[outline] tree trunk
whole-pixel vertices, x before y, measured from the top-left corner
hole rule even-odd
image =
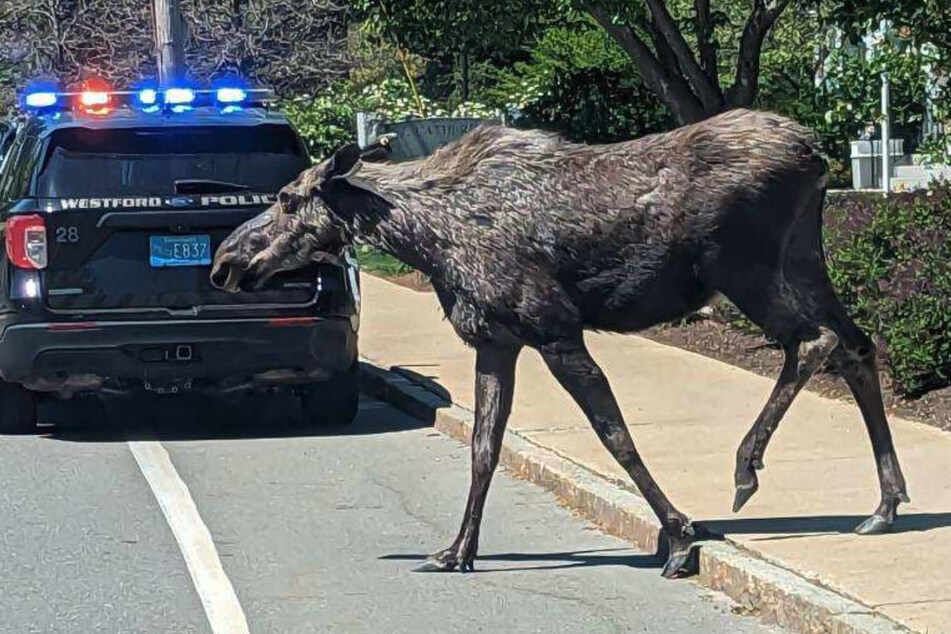
[[[153,11],[155,42],[159,80],[161,86],[168,86],[184,78],[184,23],[180,13],[179,0],[153,0]]]
[[[709,0],[694,0],[694,25],[697,31],[699,56],[690,48],[677,21],[670,13],[665,0],[645,0],[650,18],[641,18],[632,25],[621,22],[616,13],[603,7],[598,0],[582,0],[583,7],[627,53],[637,67],[645,84],[669,110],[679,125],[696,122],[731,108],[750,107],[754,104],[759,85],[760,59],[764,39],[792,0],[754,0],[741,38],[734,82],[725,92],[721,87],[718,74],[715,29]]]

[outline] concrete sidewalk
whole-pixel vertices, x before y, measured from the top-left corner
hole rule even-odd
[[[652,472],[675,504],[693,519],[703,521],[742,548],[822,586],[852,598],[904,626],[924,633],[951,632],[951,495],[951,434],[892,417],[891,424],[913,503],[901,507],[895,534],[860,538],[850,531],[877,506],[878,488],[870,445],[857,408],[853,404],[827,400],[807,392],[800,395],[774,438],[760,474],[760,490],[738,516],[729,512],[733,497],[732,473],[735,449],[763,405],[774,381],[713,360],[633,336],[587,335],[588,345],[607,373],[639,449]],[[433,380],[449,392],[455,405],[472,409],[474,352],[463,345],[443,318],[434,295],[415,292],[366,275],[363,279],[364,311],[361,333],[361,353],[382,368],[397,366]],[[535,352],[526,349],[519,362],[516,401],[509,427],[520,437],[616,482],[628,484],[627,477],[600,444],[579,410],[554,381]]]

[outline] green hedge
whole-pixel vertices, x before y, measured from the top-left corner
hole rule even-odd
[[[831,197],[825,211],[825,245],[830,274],[838,292],[859,324],[874,334],[898,390],[912,396],[951,383],[951,189],[944,188],[930,193],[893,195],[886,200],[880,196],[858,195],[837,195]]]

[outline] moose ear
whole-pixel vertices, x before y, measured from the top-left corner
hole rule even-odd
[[[361,166],[361,154],[366,151],[353,144],[337,151],[325,165],[321,179],[313,186],[312,193],[320,197],[335,215],[349,222],[359,215],[365,218],[386,214],[396,205],[380,188],[379,184],[372,179],[362,179],[357,176]],[[381,148],[375,148],[373,152],[381,151]]]
[[[356,143],[348,144],[336,150],[327,163],[324,171],[321,185],[325,185],[333,180],[351,176],[357,171],[359,161],[377,162],[388,160],[392,157],[391,141],[396,135],[391,133],[383,135],[363,149]]]
[[[356,142],[339,148],[326,163],[320,179],[311,192],[319,195],[331,204],[332,209],[340,215],[348,215],[354,213],[350,208],[361,194],[380,200],[389,207],[394,207],[392,201],[372,183],[355,177],[360,169],[360,161],[365,160],[372,162],[389,159],[392,153],[390,143],[395,134],[388,134],[380,137],[367,147],[362,149]],[[346,198],[347,204],[343,204]]]
[[[322,185],[337,178],[345,177],[353,171],[360,159],[362,151],[359,145],[355,143],[351,143],[336,150],[327,163],[323,174]]]

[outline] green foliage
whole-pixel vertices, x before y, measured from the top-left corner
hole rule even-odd
[[[451,107],[425,97],[419,98],[424,107],[421,111],[409,85],[405,79],[396,78],[365,86],[361,91],[351,82],[338,84],[334,89],[320,96],[304,95],[285,100],[282,105],[284,111],[303,136],[313,159],[318,162],[342,145],[354,141],[356,136],[355,122],[356,112],[362,111],[376,114],[389,121],[402,121],[407,119],[427,117],[474,117],[495,118],[501,116],[501,110],[476,102],[464,102]]]
[[[356,248],[356,254],[361,267],[364,271],[384,277],[394,277],[410,273],[413,269],[390,255],[382,252],[368,245],[363,245]]]
[[[523,111],[522,125],[560,130],[574,140],[590,142],[606,142],[626,139],[669,128],[671,123],[665,109],[646,88],[626,55],[610,37],[588,20],[578,18],[571,25],[548,28],[532,49],[530,61],[516,63],[512,71],[496,73],[496,88],[487,94],[490,101]]]
[[[793,11],[776,29],[765,47],[762,59],[761,84],[758,106],[789,115],[817,132],[832,162],[833,186],[848,186],[849,143],[880,121],[880,97],[882,72],[887,72],[890,78],[892,136],[906,139],[906,151],[913,151],[924,119],[927,77],[942,64],[935,56],[895,31],[871,50],[863,50],[817,17]]]
[[[474,117],[495,118],[501,116],[500,110],[480,102],[466,101],[453,104],[441,103],[422,95],[417,99],[407,81],[402,78],[390,79],[365,87],[354,100],[356,107],[360,110],[377,114],[389,121],[401,121],[414,118],[435,117]]]
[[[523,55],[523,49],[549,16],[557,16],[566,9],[564,0],[510,0],[506,2],[487,2],[483,0],[360,0],[354,4],[364,18],[364,28],[380,35],[403,50],[424,57],[428,62],[427,71],[420,79],[431,96],[441,101],[469,101],[470,87],[479,80],[474,77],[474,67],[486,61],[502,68]]]
[[[887,20],[906,37],[918,45],[931,44],[945,50],[951,49],[951,14],[948,10],[947,0],[826,0],[831,6],[831,18],[855,41],[878,26],[882,20]]]
[[[912,395],[951,383],[951,190],[947,189],[928,195],[898,195],[885,200],[879,197],[836,197],[826,211],[826,248],[830,274],[837,291],[860,325],[872,332],[881,343],[889,369],[899,390]]]
[[[318,161],[329,155],[340,146],[355,139],[355,110],[351,99],[342,89],[315,97],[304,95],[286,100],[282,104],[284,112],[300,132],[306,143],[312,159]]]

